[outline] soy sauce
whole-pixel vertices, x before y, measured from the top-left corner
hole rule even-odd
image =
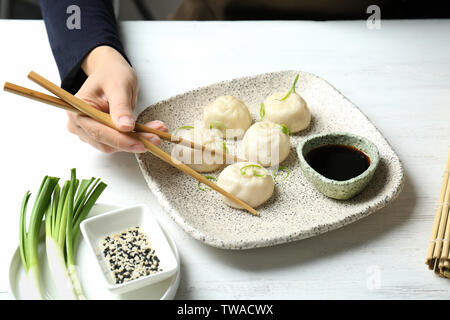
[[[370,159],[366,154],[354,147],[345,145],[339,145],[327,145],[316,148],[310,151],[305,157],[308,164],[316,171],[327,178],[339,181],[347,180],[355,177],[363,173],[370,165]]]

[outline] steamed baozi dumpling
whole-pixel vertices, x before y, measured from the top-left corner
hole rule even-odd
[[[226,167],[220,174],[217,181],[217,185],[232,194],[252,207],[257,207],[268,200],[271,197],[274,190],[274,181],[272,175],[264,168],[256,163],[248,162],[238,162]],[[235,208],[242,209],[238,204],[227,198],[223,197],[224,202],[228,205]]]
[[[277,165],[286,159],[290,151],[290,138],[281,125],[268,121],[262,121],[254,124],[248,129],[242,141],[242,152],[245,158],[250,161],[256,162],[266,167]]]
[[[311,120],[311,114],[306,102],[300,95],[295,92],[295,86],[298,76],[297,77],[290,91],[286,92],[277,92],[267,97],[262,106],[261,114],[264,115],[263,120],[271,121],[280,124],[285,124],[292,134],[293,133],[306,129],[309,125]]]
[[[212,127],[221,130],[226,138],[233,138],[242,136],[251,124],[252,120],[250,113],[244,102],[232,96],[221,96],[212,103],[204,108],[203,119],[205,127],[210,128]]]
[[[223,156],[219,154],[209,152],[190,148],[181,144],[176,144],[172,150],[172,156],[173,156],[193,169],[198,172],[209,172],[214,171],[222,166],[224,162]],[[189,130],[183,130],[179,136],[184,139],[203,145],[209,149],[212,150],[224,151],[224,144],[220,130],[200,127],[196,127]]]

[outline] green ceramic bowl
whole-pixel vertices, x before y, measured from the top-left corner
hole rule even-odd
[[[365,188],[372,178],[379,163],[379,153],[377,148],[374,143],[363,137],[347,133],[341,133],[331,133],[314,135],[299,143],[297,147],[297,152],[299,157],[300,165],[307,179],[311,183],[323,194],[331,198],[342,200],[348,199],[358,194]],[[352,146],[365,153],[370,159],[370,166],[361,174],[351,179],[343,181],[333,180],[325,177],[313,169],[306,161],[305,156],[313,149],[330,144],[334,144]]]

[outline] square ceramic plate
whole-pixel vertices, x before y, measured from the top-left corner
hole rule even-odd
[[[244,211],[231,208],[223,203],[219,194],[213,191],[202,191],[198,188],[197,181],[167,164],[149,153],[136,155],[142,172],[150,188],[175,222],[181,226],[191,236],[212,246],[229,249],[244,249],[269,246],[311,237],[341,227],[366,216],[387,205],[396,198],[402,189],[404,176],[401,163],[397,155],[379,131],[357,107],[326,81],[315,75],[300,71],[283,71],[240,78],[211,85],[184,93],[150,106],[139,115],[138,122],[143,123],[155,119],[163,120],[172,132],[177,128],[184,125],[192,125],[197,121],[201,120],[203,107],[222,95],[233,95],[243,100],[249,108],[254,120],[258,121],[260,104],[269,95],[275,91],[289,90],[296,75],[300,74],[296,91],[306,100],[312,115],[312,122],[307,129],[291,136],[291,151],[289,156],[281,165],[288,167],[291,173],[284,181],[276,183],[274,194],[268,202],[257,208],[260,215],[256,217]],[[312,135],[326,132],[347,132],[362,136],[376,144],[380,153],[380,162],[373,179],[362,193],[347,201],[339,201],[328,198],[315,189],[306,179],[301,170],[295,149],[299,142]],[[164,141],[162,148],[169,154],[174,145]],[[220,170],[209,175],[218,176]]]

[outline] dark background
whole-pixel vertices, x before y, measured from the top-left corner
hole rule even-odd
[[[119,20],[331,20],[354,19],[365,19],[370,15],[365,11],[369,5],[376,4],[381,8],[381,19],[397,19],[450,18],[450,0],[445,1],[437,0],[112,0]],[[38,0],[0,0],[0,18],[7,19],[41,19]]]

